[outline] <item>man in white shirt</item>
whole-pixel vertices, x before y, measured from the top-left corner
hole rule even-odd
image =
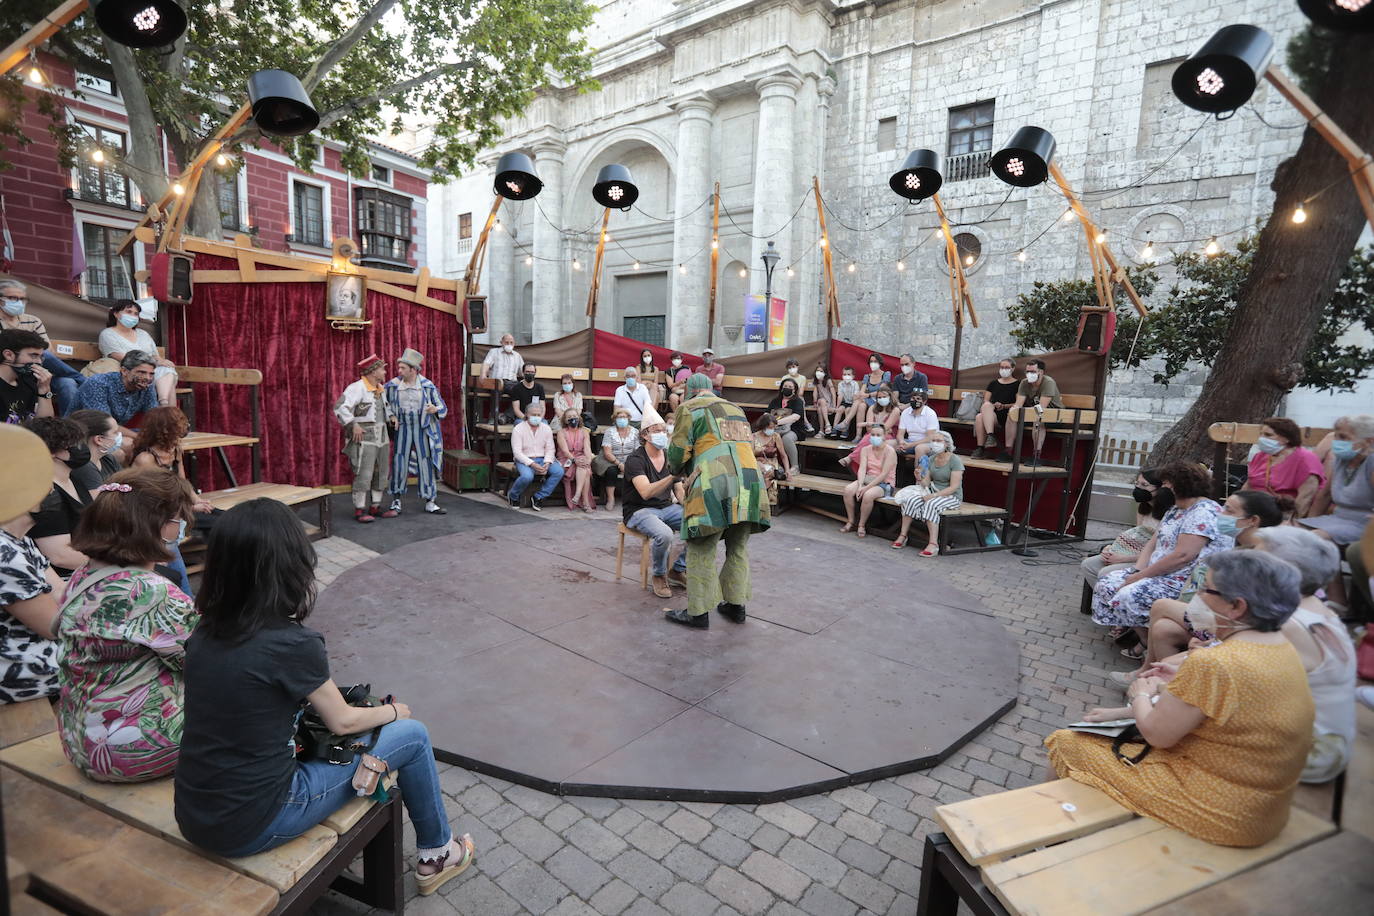
[[[500,346],[489,349],[483,362],[481,377],[500,380],[503,384],[503,390],[509,388],[519,379],[521,370],[524,364],[524,359],[515,349],[513,336],[507,332],[500,339]]]
[[[637,429],[641,429],[644,411],[652,406],[653,395],[639,382],[637,367],[627,367],[624,372],[625,383],[616,389],[614,396],[613,409],[624,408],[629,412],[631,425]]]
[[[897,450],[899,455],[912,454],[918,462],[929,450],[929,444],[935,441],[943,441],[939,428],[938,417],[934,410],[927,406],[925,394],[919,391],[912,391],[910,404],[899,417]]]
[[[512,452],[517,478],[509,487],[507,494],[509,505],[516,509],[526,488],[536,476],[544,480],[533,497],[531,509],[542,512],[542,501],[549,496],[561,480],[564,472],[562,464],[555,460],[554,434],[543,421],[545,409],[544,401],[532,401],[526,409],[526,420],[514,427],[511,438]]]

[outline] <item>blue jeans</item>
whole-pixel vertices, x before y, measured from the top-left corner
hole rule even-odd
[[[172,560],[166,564],[167,568],[177,574],[176,583],[187,596],[194,597],[191,587],[185,562],[178,545],[172,545],[167,548],[172,555]]]
[[[657,576],[666,576],[668,554],[681,526],[683,515],[682,506],[677,503],[660,509],[642,508],[634,512],[628,520],[626,526],[651,537],[652,575]],[[680,552],[674,565],[675,571],[682,572],[686,569],[686,550]]]
[[[50,351],[44,350],[41,366],[52,374],[51,389],[55,397],[57,415],[64,416],[75,408],[77,390],[84,381],[85,377],[58,358]]]
[[[517,480],[509,487],[508,496],[511,501],[518,501],[525,490],[536,475],[533,466],[522,464],[516,464]],[[564,473],[561,463],[556,461],[549,464],[548,471],[543,478],[543,483],[535,494],[535,499],[542,500],[548,497],[561,481]]]
[[[425,726],[415,719],[402,719],[384,726],[371,753],[387,762],[389,770],[396,773],[403,801],[416,830],[417,848],[421,850],[443,849],[452,838],[440,790],[431,743]],[[356,764],[337,765],[322,761],[298,761],[291,788],[282,809],[257,839],[227,856],[233,858],[251,855],[273,848],[301,835],[356,796],[351,784]]]

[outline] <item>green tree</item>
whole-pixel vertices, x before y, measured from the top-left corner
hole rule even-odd
[[[1017,301],[1007,309],[1012,324],[1011,337],[1022,349],[1047,351],[1074,348],[1081,309],[1098,306],[1095,285],[1091,280],[1072,279],[1052,282],[1035,281],[1030,292],[1018,295]],[[1117,303],[1117,329],[1111,352],[1112,367],[1125,364],[1140,326],[1140,320],[1120,285],[1112,291]],[[1159,279],[1152,265],[1125,268],[1127,275],[1142,300],[1147,302]],[[1130,365],[1138,365],[1143,358],[1138,341]]]
[[[129,149],[123,156],[105,153],[152,201],[164,194],[170,180],[162,164],[159,131],[178,162],[188,162],[202,143],[246,97],[245,80],[258,69],[278,68],[297,73],[321,114],[321,124],[313,134],[281,144],[300,166],[309,170],[320,137],[343,143],[345,166],[357,175],[367,172],[367,138],[433,119],[433,141],[418,156],[441,182],[471,166],[477,153],[501,136],[503,120],[521,113],[541,86],[560,92],[582,91],[597,86],[589,77],[590,53],[580,34],[590,23],[594,7],[580,0],[231,0],[220,3],[184,3],[190,20],[187,33],[173,47],[137,52],[102,37],[87,14],[51,39],[49,49],[88,70],[113,76],[129,114]],[[53,0],[9,0],[0,37],[6,43],[50,10]],[[192,231],[206,232],[219,225],[213,182],[204,180],[189,222]],[[13,74],[0,94],[0,134],[19,136],[18,76]],[[256,145],[264,140],[251,123],[230,138],[230,149]],[[69,165],[79,139],[64,135],[63,155]]]

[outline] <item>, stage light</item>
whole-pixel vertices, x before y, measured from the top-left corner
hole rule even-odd
[[[105,159],[105,155],[102,149],[95,149],[91,154],[91,159],[97,163],[103,163]]]
[[[1204,248],[1204,254],[1209,257],[1217,255],[1220,251],[1220,246],[1215,236],[1210,237]]]
[[[917,149],[908,154],[900,167],[889,179],[889,185],[893,192],[910,201],[917,201],[926,199],[938,192],[943,183],[942,168],[942,158],[939,153],[929,149]]]
[[[187,17],[182,7],[172,0],[91,0],[97,26],[114,41],[133,48],[152,48],[170,45],[185,33],[187,26]]]
[[[266,133],[278,136],[297,136],[307,134],[318,126],[320,117],[299,79],[293,74],[277,68],[256,71],[248,80],[248,91],[254,123]]]
[[[1298,5],[1304,14],[1315,23],[1332,29],[1354,31],[1374,31],[1374,0],[1298,0]]]
[[[1250,25],[1232,24],[1220,29],[1194,54],[1177,66],[1172,78],[1172,88],[1175,95],[1183,104],[1200,111],[1215,113],[1234,111],[1249,100],[1267,69],[1274,52],[1274,40],[1265,30]]]
[[[1028,125],[1017,129],[1006,146],[994,153],[989,160],[989,167],[995,176],[1005,183],[1018,187],[1031,187],[1045,182],[1049,176],[1049,165],[1054,155],[1056,144],[1052,134],[1041,128]]]
[[[544,185],[535,172],[535,165],[529,156],[520,152],[509,152],[501,156],[497,164],[493,188],[494,192],[508,199],[520,201],[535,198],[541,191]]]
[[[629,210],[639,196],[639,191],[633,180],[629,169],[619,164],[609,164],[599,170],[592,192],[593,198],[603,207]]]
[[[1308,219],[1303,204],[1299,203],[1291,216],[1291,221],[1295,224],[1302,224]]]
[[[1016,259],[1021,262],[1024,262],[1027,258],[1027,253],[1023,250],[1019,250],[1016,255]]]

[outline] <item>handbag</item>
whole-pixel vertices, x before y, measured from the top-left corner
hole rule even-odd
[[[1132,563],[1138,558],[1145,545],[1154,534],[1156,529],[1148,525],[1138,525],[1119,534],[1113,542],[1102,549],[1101,556],[1109,564]]]
[[[970,422],[974,421],[977,417],[982,405],[983,397],[981,392],[973,391],[965,391],[962,396],[961,402],[955,413],[954,418],[959,421]]]
[[[604,457],[604,455],[598,452],[592,459],[592,468],[594,475],[599,477],[605,475],[607,471],[615,465]]]
[[[1139,763],[1148,755],[1152,748],[1140,733],[1136,723],[1125,727],[1122,732],[1112,740],[1112,749],[1114,756],[1128,766],[1133,767]],[[1137,754],[1133,755],[1123,752],[1123,747],[1128,744],[1139,744],[1143,746]]]
[[[584,410],[581,416],[583,426],[588,432],[589,436],[594,435],[597,430],[597,422],[594,413],[589,410]]]
[[[336,765],[352,764],[355,753],[365,753],[375,746],[381,727],[377,725],[367,736],[359,735],[344,736],[333,733],[324,722],[317,711],[308,703],[304,703],[298,716],[294,738],[295,753],[298,760],[323,760]],[[349,706],[362,707],[376,707],[384,704],[381,699],[371,695],[369,684],[361,684],[339,689]]]

